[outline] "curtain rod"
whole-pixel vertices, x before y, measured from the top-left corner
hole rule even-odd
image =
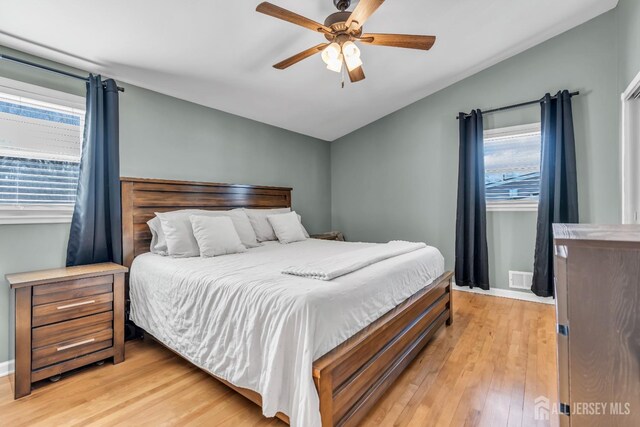
[[[486,111],[482,111],[483,114],[487,114],[506,110],[513,109],[530,105],[536,104],[542,102],[542,97],[541,99],[520,103],[492,109]],[[571,97],[579,95],[581,93],[578,91],[569,93]],[[552,96],[551,99],[556,99],[556,96]],[[469,117],[469,114],[465,114],[465,117]],[[459,119],[459,116],[456,116],[456,119]]]
[[[39,64],[4,54],[0,54],[0,60],[5,60],[36,68],[39,69],[58,74],[77,79],[87,82],[90,80],[86,77],[65,71],[57,69],[44,65]],[[124,93],[125,89],[118,86],[117,90]]]

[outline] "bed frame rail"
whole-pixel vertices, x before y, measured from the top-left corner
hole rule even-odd
[[[377,401],[440,328],[444,324],[452,324],[451,271],[437,278],[434,285],[418,293],[318,360],[313,365],[313,375],[320,398],[320,406],[323,427],[346,426],[357,425]]]

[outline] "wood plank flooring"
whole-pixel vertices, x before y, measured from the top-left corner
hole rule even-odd
[[[507,426],[558,425],[558,420],[538,421],[534,420],[534,400],[541,395],[547,396],[551,402],[557,401],[554,323],[553,306],[454,291],[454,325],[441,330],[401,376],[365,420],[363,426]],[[148,341],[127,342],[126,361],[118,366],[107,363],[68,375],[58,382],[39,384],[29,397],[14,402],[7,376],[0,379],[0,426],[160,426],[285,426],[279,420],[263,418],[258,407],[209,376],[155,343]]]

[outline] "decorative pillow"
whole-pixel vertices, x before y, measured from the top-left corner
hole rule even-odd
[[[180,210],[163,213],[162,216],[168,221],[181,221],[182,225],[179,229],[192,232],[191,225],[189,217],[192,215],[218,217],[230,217],[243,244],[247,248],[257,247],[261,245],[257,240],[255,233],[247,215],[242,208],[224,211],[212,211],[196,209],[190,209]],[[180,250],[181,255],[177,255],[176,239],[185,236],[172,233],[172,241],[174,252],[169,250],[165,233],[158,213],[156,213],[156,217],[147,223],[152,231],[152,247],[151,252],[163,255],[170,255],[176,257],[180,257],[199,256],[199,251],[194,237],[188,242],[182,242],[186,245],[182,249],[187,249],[186,252]],[[154,244],[154,227],[157,238]]]
[[[268,216],[278,214],[288,213],[292,210],[289,208],[279,208],[275,209],[244,209],[255,232],[258,242],[278,240],[272,227],[267,218]]]
[[[193,234],[197,242],[202,257],[210,257],[229,254],[245,252],[246,248],[242,243],[231,218],[223,216],[217,217],[192,215],[190,218]]]
[[[304,234],[306,238],[310,238],[310,236],[306,229],[302,223],[302,219],[301,215],[298,214],[297,216],[303,230]]]
[[[267,217],[280,243],[286,244],[299,241],[306,240],[304,233],[303,228],[298,216],[295,211],[284,214],[271,215]]]
[[[258,247],[260,244],[257,239],[257,237],[246,212],[241,208],[228,211],[228,213],[244,246],[248,248]]]
[[[191,257],[199,256],[199,249],[198,244],[193,234],[189,214],[193,214],[193,211],[184,210],[162,213],[155,213],[160,220],[162,229],[167,245],[167,255],[178,258]]]
[[[168,251],[165,237],[163,232],[161,222],[157,216],[147,222],[152,234],[152,238],[150,246],[150,252],[156,254],[164,256],[168,255]]]

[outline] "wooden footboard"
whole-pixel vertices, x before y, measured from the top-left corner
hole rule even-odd
[[[344,426],[355,426],[363,418],[376,402],[443,324],[452,324],[451,272],[447,272],[438,278],[433,286],[416,294],[357,334],[313,363],[313,375],[320,398],[320,408],[323,427]]]

